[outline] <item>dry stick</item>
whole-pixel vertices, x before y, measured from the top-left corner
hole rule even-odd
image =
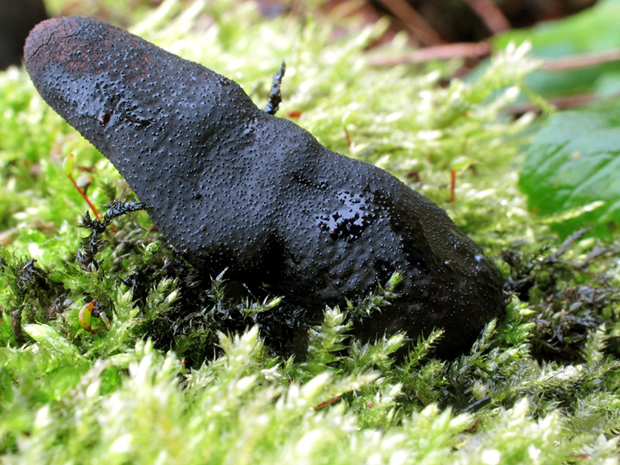
[[[490,45],[484,41],[479,43],[463,43],[443,45],[420,49],[406,55],[394,57],[368,56],[367,61],[370,66],[382,67],[413,63],[420,63],[435,60],[444,60],[454,58],[482,58],[491,54]],[[546,71],[563,71],[580,69],[616,61],[620,61],[620,48],[603,52],[581,54],[553,60],[546,60],[541,68]],[[549,99],[550,103],[558,109],[565,109],[583,105],[605,99],[620,97],[620,92],[604,96],[597,96],[592,94],[576,95]],[[507,110],[510,114],[519,115],[529,112],[540,112],[541,108],[537,105],[532,103],[511,105]]]
[[[557,109],[562,110],[600,101],[620,97],[620,92],[607,95],[599,96],[592,94],[586,94],[555,98],[548,99],[550,104]],[[539,105],[532,103],[525,103],[512,105],[506,108],[507,112],[513,115],[521,115],[530,112],[540,112],[541,110]]]
[[[547,59],[540,68],[543,70],[553,72],[557,72],[575,70],[613,62],[620,61],[620,49],[609,50],[609,51],[576,55],[551,60]],[[616,92],[609,95],[600,96],[592,94],[575,95],[548,100],[552,105],[561,110],[599,101],[620,97],[620,93]],[[508,111],[512,114],[520,115],[530,111],[541,111],[539,106],[531,103],[509,106]]]
[[[435,60],[458,58],[482,58],[491,54],[490,45],[484,41],[479,43],[464,43],[444,45],[420,49],[406,55],[386,58],[378,56],[371,56],[367,58],[369,65],[379,67],[410,63],[420,63]],[[546,60],[540,69],[547,71],[565,71],[585,68],[616,61],[620,61],[620,48],[604,52],[581,54],[553,60]],[[550,103],[558,109],[566,109],[606,99],[620,97],[620,92],[604,96],[598,96],[591,94],[575,95],[549,99]],[[525,103],[510,106],[506,109],[510,114],[519,115],[529,112],[540,112],[541,108],[537,105],[532,103]]]
[[[380,0],[393,14],[404,22],[413,34],[415,36],[423,43],[427,45],[437,45],[445,43],[438,34],[415,9],[404,0]]]
[[[609,50],[609,51],[593,53],[588,53],[550,60],[546,60],[542,67],[543,70],[550,71],[564,71],[585,68],[615,61],[620,61],[620,49]]]
[[[460,43],[441,45],[420,49],[408,54],[394,57],[384,57],[377,55],[368,57],[367,61],[369,65],[379,67],[393,66],[401,64],[420,63],[435,60],[445,60],[453,58],[483,58],[490,55],[490,47],[488,43],[484,42],[478,43]]]
[[[434,60],[442,60],[454,58],[482,58],[488,56],[491,51],[490,46],[486,41],[477,43],[458,43],[429,47],[417,50],[409,54],[386,58],[378,56],[369,56],[368,63],[372,66],[391,66],[408,63],[419,63]],[[582,54],[556,59],[546,59],[541,68],[546,71],[564,71],[584,68],[616,61],[620,61],[620,48],[603,52]]]
[[[579,268],[583,269],[587,267],[594,259],[608,252],[608,250],[602,247],[596,246],[584,259],[578,266]]]
[[[482,58],[490,55],[491,50],[489,44],[485,42],[478,43],[462,43],[442,45],[420,49],[406,55],[392,57],[368,56],[367,61],[370,66],[382,67],[413,63],[420,63],[435,60],[444,60],[454,58]],[[546,60],[540,69],[547,71],[564,71],[584,68],[612,62],[620,60],[620,48],[603,52],[581,54],[553,60]],[[590,103],[605,99],[620,97],[620,92],[600,97],[592,94],[576,95],[549,99],[550,103],[558,109],[565,109]],[[507,110],[510,114],[519,115],[529,112],[540,112],[541,108],[537,105],[532,103],[511,105]]]
[[[493,34],[497,34],[505,31],[511,29],[511,25],[504,15],[500,8],[491,0],[465,0],[469,5],[485,23],[486,25]]]
[[[572,247],[574,243],[581,239],[588,232],[589,228],[583,228],[574,232],[564,240],[560,246],[549,258],[553,261],[558,259]]]

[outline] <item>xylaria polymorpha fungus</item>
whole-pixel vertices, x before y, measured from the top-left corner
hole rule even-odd
[[[489,320],[503,313],[502,276],[477,245],[456,227],[445,211],[380,168],[328,151],[308,132],[289,121],[274,116],[256,106],[238,84],[200,65],[180,58],[121,29],[93,19],[63,17],[42,22],[31,32],[25,47],[25,64],[34,84],[46,102],[110,160],[145,205],[155,225],[196,269],[214,276],[228,267],[227,276],[258,292],[267,283],[272,294],[283,296],[286,304],[256,317],[259,324],[281,323],[286,346],[296,354],[304,351],[308,324],[320,323],[324,307],[360,300],[397,271],[402,277],[397,296],[388,307],[363,319],[353,330],[367,341],[403,330],[412,341],[438,327],[446,331],[438,346],[438,355],[452,357],[469,347]]]

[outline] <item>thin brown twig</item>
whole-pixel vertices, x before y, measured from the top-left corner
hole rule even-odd
[[[367,61],[370,66],[383,67],[414,63],[421,63],[433,60],[445,60],[453,58],[485,58],[491,54],[491,47],[486,41],[477,43],[465,43],[449,44],[423,48],[407,54],[393,57],[371,56],[367,57]],[[612,62],[620,61],[620,49],[609,50],[609,51],[577,55],[551,60],[547,59],[540,68],[546,71],[566,71],[590,67]],[[599,96],[592,94],[573,95],[569,96],[549,99],[550,103],[558,109],[562,110],[612,98],[620,97],[620,92],[605,96]],[[511,105],[507,110],[510,114],[519,115],[529,112],[540,112],[541,108],[537,104],[531,103]]]
[[[614,94],[601,96],[590,94],[575,95],[548,99],[550,104],[557,109],[563,110],[588,104],[620,97],[620,93],[612,93]],[[507,107],[506,111],[510,114],[517,116],[530,112],[540,113],[542,110],[539,105],[532,103],[524,103],[522,104],[517,104]]]
[[[423,44],[432,46],[445,43],[440,36],[416,10],[404,0],[380,0],[395,16],[403,21],[415,37],[417,37]]]
[[[441,45],[419,49],[408,54],[394,57],[385,57],[377,55],[368,57],[367,62],[372,66],[380,67],[393,66],[400,64],[420,63],[435,60],[444,60],[454,58],[483,58],[490,55],[490,47],[488,43],[483,42],[477,43],[460,43]]]
[[[598,246],[596,246],[583,260],[579,265],[579,268],[583,269],[587,267],[594,259],[608,252],[608,250],[602,247]]]
[[[549,259],[553,261],[557,260],[563,255],[579,240],[588,232],[589,228],[583,228],[574,232],[564,240],[558,249],[554,253],[550,255]]]
[[[491,0],[465,0],[469,5],[484,22],[489,29],[494,35],[511,29],[511,25],[499,7]]]
[[[555,59],[547,59],[542,66],[542,69],[548,71],[564,71],[585,68],[615,61],[620,61],[620,49],[609,50],[609,51],[576,55]]]
[[[319,410],[324,408],[335,403],[340,400],[340,396],[338,396],[333,398],[332,398],[314,407],[314,410]]]
[[[489,56],[491,52],[491,47],[487,42],[471,43],[464,43],[446,44],[419,49],[413,52],[403,55],[393,57],[369,56],[368,63],[372,66],[392,66],[400,64],[425,62],[433,60],[444,60],[454,58],[483,58]],[[544,71],[565,71],[585,68],[616,61],[620,61],[620,49],[609,50],[609,51],[576,55],[555,59],[546,59],[541,67]]]

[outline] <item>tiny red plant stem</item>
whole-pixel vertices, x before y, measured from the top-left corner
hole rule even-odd
[[[68,175],[71,181],[77,190],[92,210],[98,220],[100,220],[101,215],[100,214],[100,213],[93,203],[90,201],[88,197],[83,191],[77,184],[72,175]]]
[[[450,197],[449,202],[454,202],[455,198],[455,193],[456,179],[457,171],[453,169],[451,171],[451,180]]]
[[[88,197],[85,193],[77,184],[72,175],[67,175],[77,190],[83,198],[87,203],[93,212],[97,220],[101,221],[101,215],[99,211],[94,204],[90,201]],[[116,233],[118,231],[112,223],[110,226],[112,230]]]

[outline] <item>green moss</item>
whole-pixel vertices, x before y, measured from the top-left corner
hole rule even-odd
[[[438,331],[413,346],[401,361],[391,357],[404,343],[400,334],[366,346],[346,334],[359,315],[384,309],[397,286],[387,282],[357,307],[326,309],[323,324],[311,330],[308,358],[303,362],[273,357],[253,326],[252,314],[270,309],[274,302],[234,301],[227,296],[225,275],[201,278],[171,250],[143,212],[121,216],[94,244],[79,226],[87,207],[64,173],[63,160],[69,153],[94,179],[88,195],[97,206],[132,196],[113,166],[40,101],[23,68],[0,73],[0,183],[0,229],[5,245],[0,251],[0,456],[5,463],[438,463],[617,463],[618,414],[618,283],[617,246],[579,237],[562,245],[528,212],[517,188],[515,171],[530,115],[511,122],[500,110],[517,97],[525,75],[535,67],[523,50],[507,49],[475,83],[453,82],[444,89],[437,85],[440,73],[416,65],[377,70],[366,65],[364,48],[385,26],[362,29],[353,21],[339,24],[340,35],[323,19],[311,15],[264,20],[251,3],[222,0],[190,3],[170,1],[142,16],[132,30],[168,49],[239,81],[261,106],[266,102],[272,74],[284,58],[287,65],[280,116],[301,112],[297,122],[315,134],[328,148],[383,166],[438,203],[497,260],[513,293],[504,319],[490,323],[470,352],[451,362],[433,359],[432,345],[442,336]],[[102,303],[109,325],[94,317],[94,335],[80,328],[78,317],[83,306],[94,299]],[[458,170],[456,201],[448,204],[450,169]],[[407,49],[400,37],[380,53],[393,53]],[[606,253],[586,259],[598,246]],[[109,2],[110,8],[123,8],[124,2]]]

